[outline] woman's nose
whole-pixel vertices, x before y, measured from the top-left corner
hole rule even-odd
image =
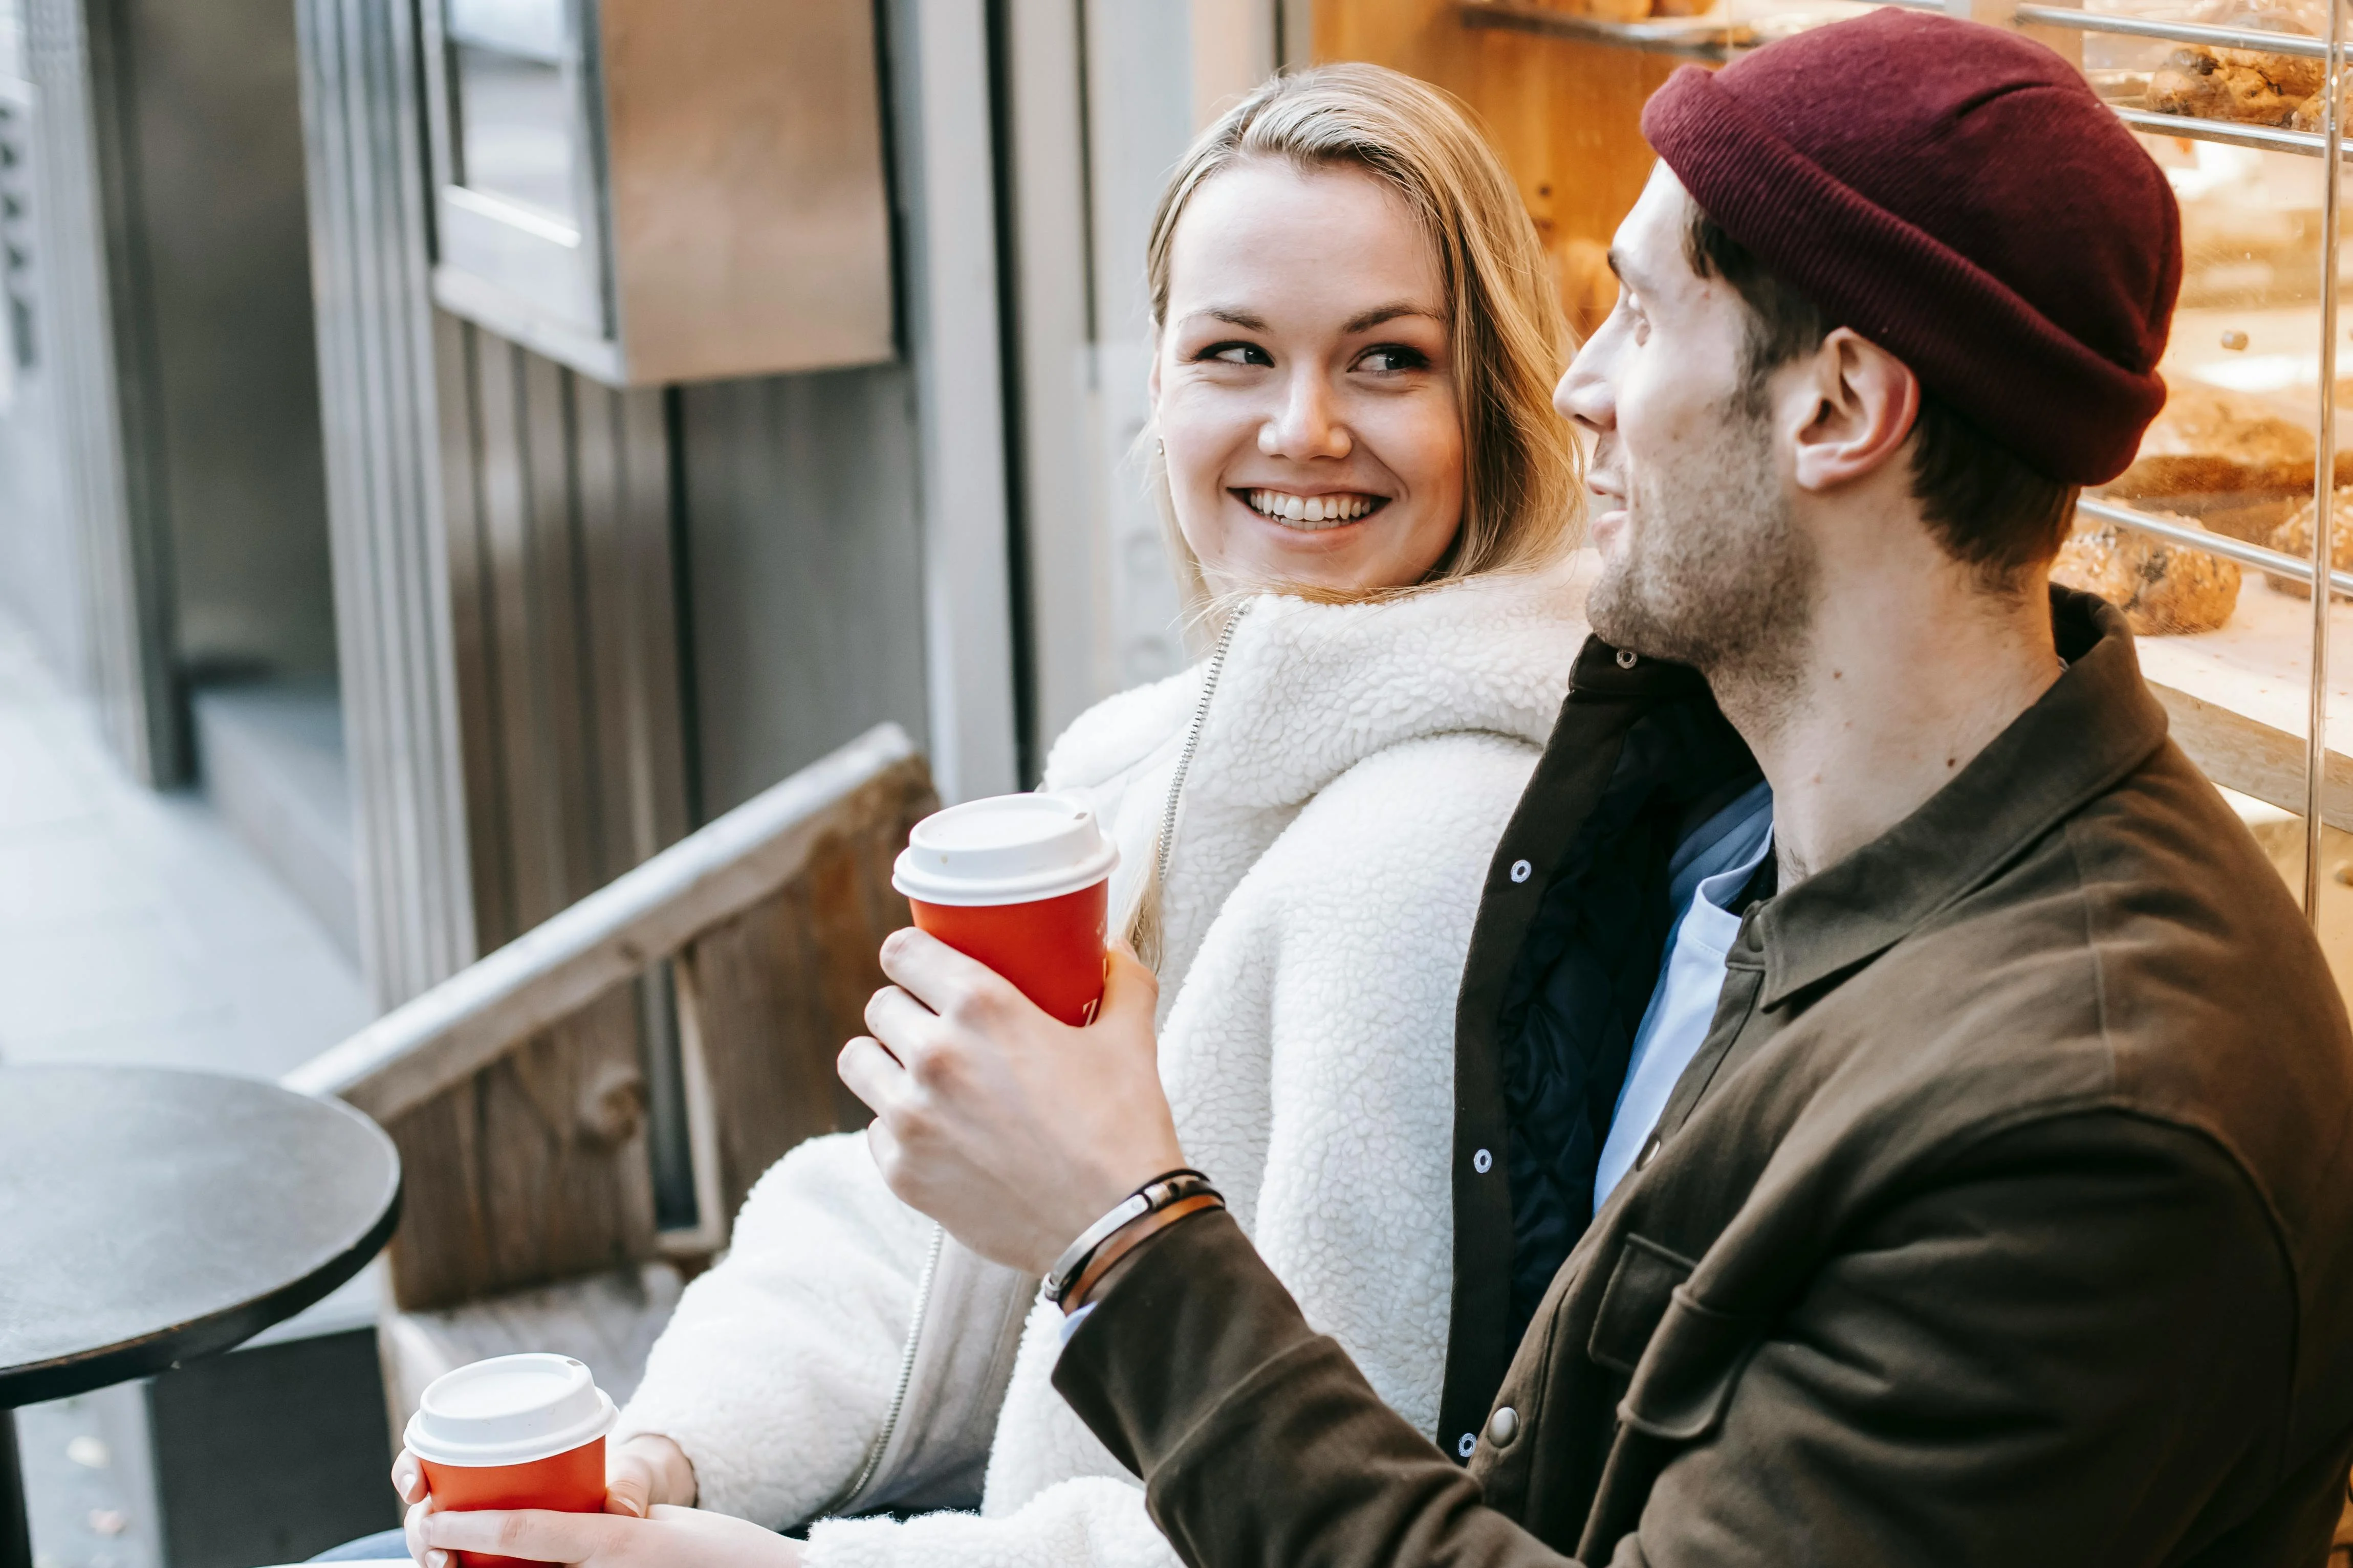
[[[1262,455],[1296,460],[1346,458],[1354,443],[1345,425],[1338,419],[1322,376],[1304,373],[1292,379],[1282,406],[1260,427],[1258,444]]]

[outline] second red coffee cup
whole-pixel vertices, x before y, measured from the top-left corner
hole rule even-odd
[[[909,899],[915,925],[998,973],[1050,1016],[1073,1026],[1092,1022],[1103,988],[1109,879],[1118,855],[1090,808],[1076,800],[1046,793],[988,797],[947,808],[917,824],[894,866],[893,885]]]
[[[430,1383],[405,1431],[405,1444],[419,1459],[435,1509],[457,1511],[533,1509],[599,1513],[606,1497],[605,1438],[617,1416],[613,1401],[595,1385],[587,1366],[575,1359],[545,1352],[496,1357],[454,1370]],[[525,1568],[530,1561],[494,1554],[459,1552],[467,1568]]]

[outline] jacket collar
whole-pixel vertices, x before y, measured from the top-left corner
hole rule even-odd
[[[2054,585],[2051,591],[2057,649],[2069,665],[2059,679],[1939,792],[1881,837],[1759,907],[1734,957],[1762,962],[1767,973],[1762,1004],[1768,1007],[1877,955],[1934,915],[1989,880],[2021,851],[2138,767],[2165,742],[2167,714],[2143,682],[2123,614],[2097,597]]]

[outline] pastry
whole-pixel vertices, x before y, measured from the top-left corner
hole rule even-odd
[[[2167,404],[2144,437],[2134,464],[2106,489],[2122,497],[2169,498],[2198,495],[2262,493],[2283,494],[2311,489],[2316,444],[2309,433],[2251,397],[2185,380],[2170,387]]]
[[[2303,561],[2310,560],[2313,548],[2315,502],[2308,499],[2288,514],[2267,541],[2271,548]],[[2332,570],[2340,572],[2353,570],[2353,484],[2337,489],[2332,505],[2330,556]],[[2267,583],[2276,590],[2300,597],[2310,597],[2307,584],[2266,573]]]
[[[2186,46],[2173,51],[2151,76],[2146,100],[2149,109],[2160,113],[2277,126],[2287,125],[2306,101],[2318,91],[2323,80],[2322,62],[2299,57],[2242,49]]]
[[[2097,594],[2123,610],[2134,635],[2146,637],[2211,631],[2223,626],[2235,607],[2241,583],[2240,568],[2231,561],[2109,522],[2086,521],[2064,543],[2050,573],[2052,582]],[[2167,517],[2168,521],[2197,527],[2187,519]]]

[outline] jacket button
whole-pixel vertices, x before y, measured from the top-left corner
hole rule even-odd
[[[1647,1167],[1662,1146],[1662,1141],[1659,1133],[1653,1132],[1642,1146],[1634,1162],[1634,1169],[1639,1171]]]
[[[1472,1457],[1476,1446],[1476,1434],[1465,1431],[1460,1437],[1456,1446],[1458,1457],[1466,1460]]]
[[[1472,1162],[1475,1173],[1482,1174],[1487,1173],[1493,1167],[1493,1156],[1489,1150],[1482,1148],[1475,1152]]]
[[[1616,653],[1616,662],[1620,669],[1632,669],[1638,662],[1638,657],[1632,650],[1621,649]]]
[[[1511,879],[1514,884],[1526,882],[1532,875],[1532,863],[1526,859],[1523,858],[1514,861],[1510,868],[1509,874]]]
[[[1510,1446],[1516,1436],[1519,1427],[1519,1420],[1513,1407],[1505,1406],[1493,1411],[1487,1426],[1487,1435],[1490,1441],[1499,1448]]]

